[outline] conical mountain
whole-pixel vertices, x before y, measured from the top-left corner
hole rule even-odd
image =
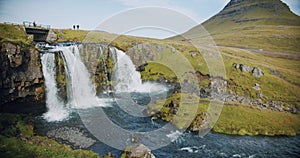
[[[231,0],[224,8],[223,10],[200,25],[195,27],[183,34],[185,38],[194,37],[201,38],[202,34],[199,28],[203,26],[210,34],[218,45],[233,46],[272,51],[296,53],[300,53],[300,17],[292,12],[290,10],[288,6],[280,0]],[[182,36],[176,36],[169,39],[184,40]]]

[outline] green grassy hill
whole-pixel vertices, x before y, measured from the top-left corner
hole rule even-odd
[[[214,16],[200,25],[195,27],[183,34],[183,35],[189,39],[196,39],[202,37],[203,33],[199,32],[199,28],[203,26],[208,31],[218,45],[243,47],[255,49],[260,49],[277,52],[300,53],[300,17],[290,11],[289,7],[284,3],[279,0],[231,0],[224,8],[224,9]],[[183,36],[176,36],[168,39],[183,40]]]

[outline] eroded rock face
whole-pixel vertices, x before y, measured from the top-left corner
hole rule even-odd
[[[7,42],[5,43],[0,43],[0,59],[1,67],[0,88],[1,98],[0,107],[0,111],[15,112],[35,112],[40,111],[45,108],[44,85],[44,81],[42,73],[40,58],[40,53],[32,47],[28,46],[24,46]],[[26,108],[23,107],[26,106]]]
[[[10,67],[18,67],[22,64],[23,58],[23,52],[21,52],[21,50],[20,46],[9,43],[4,43],[3,50],[0,50],[7,53],[7,56],[9,60],[9,63]]]

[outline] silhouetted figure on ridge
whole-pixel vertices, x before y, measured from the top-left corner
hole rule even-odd
[[[77,31],[79,29],[79,25],[77,25]]]
[[[33,25],[35,28],[36,26],[36,24],[34,20]]]
[[[73,25],[73,29],[75,30],[75,25]]]

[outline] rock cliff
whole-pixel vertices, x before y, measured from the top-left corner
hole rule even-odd
[[[33,46],[21,43],[5,42],[0,42],[0,61],[1,65],[0,70],[1,70],[0,87],[1,98],[0,107],[0,111],[11,112],[26,112],[32,113],[44,111],[45,107],[44,82],[41,66],[40,57],[40,53]],[[27,108],[20,108],[25,106]]]

